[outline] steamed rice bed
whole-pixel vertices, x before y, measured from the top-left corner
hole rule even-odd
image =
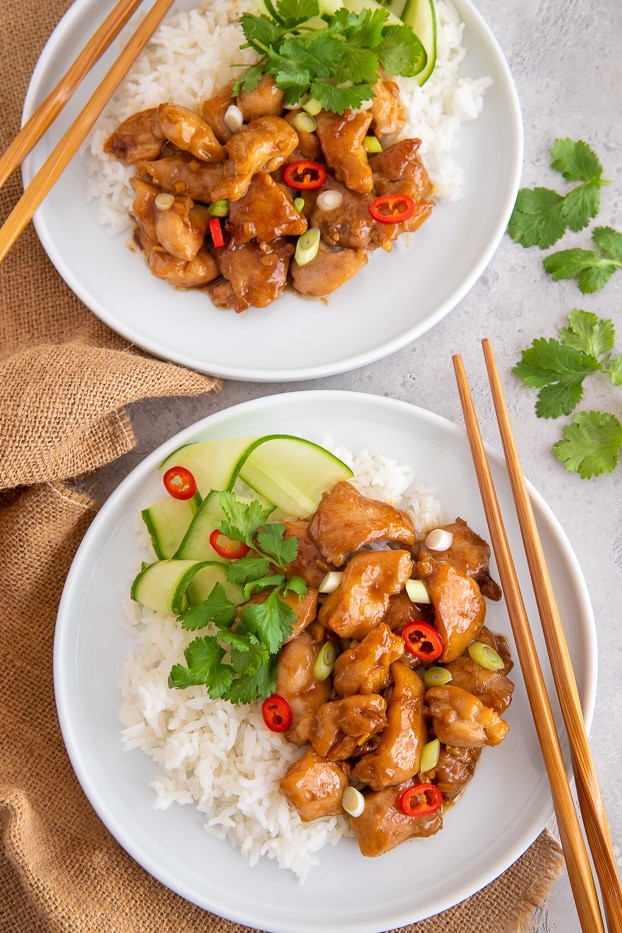
[[[238,706],[223,700],[211,700],[205,688],[168,689],[167,682],[172,665],[183,662],[183,652],[195,634],[183,630],[174,617],[146,609],[128,599],[124,615],[139,647],[126,658],[120,685],[124,701],[120,713],[123,746],[126,750],[141,749],[157,763],[162,772],[149,784],[155,791],[154,808],[164,810],[172,804],[193,804],[205,817],[205,830],[215,837],[228,840],[253,866],[262,855],[275,860],[280,868],[291,869],[302,881],[317,862],[314,854],[326,844],[334,845],[350,831],[345,817],[324,818],[305,824],[289,805],[279,789],[279,780],[300,755],[301,749],[265,727],[259,703]],[[419,535],[444,522],[433,488],[414,483],[411,468],[365,450],[353,457],[349,451],[328,442],[324,444],[354,469],[353,485],[366,495],[399,506],[410,516]],[[140,540],[141,560],[153,560],[143,526]]]

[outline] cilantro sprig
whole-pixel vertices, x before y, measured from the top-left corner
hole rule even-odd
[[[554,281],[565,279],[576,279],[582,293],[591,293],[602,289],[616,271],[622,268],[622,233],[608,227],[596,227],[592,233],[592,239],[600,252],[578,248],[557,251],[544,259],[544,270],[551,275]]]
[[[179,619],[184,630],[197,631],[212,625],[213,633],[195,638],[184,651],[186,665],[174,664],[169,677],[169,688],[183,688],[193,685],[205,685],[213,699],[224,698],[236,703],[248,703],[273,693],[277,675],[277,654],[283,643],[291,634],[296,618],[295,612],[282,597],[291,592],[301,598],[307,590],[303,579],[286,574],[286,565],[297,556],[298,544],[296,537],[285,538],[285,525],[266,522],[271,512],[256,501],[244,504],[231,493],[223,492],[218,498],[226,519],[217,526],[220,532],[253,548],[249,554],[226,565],[225,572],[228,580],[242,587],[247,601],[256,593],[271,590],[264,602],[248,602],[239,609],[230,599],[221,583],[216,583],[205,600],[181,613]]]
[[[600,188],[609,183],[602,178],[603,168],[597,156],[587,143],[566,138],[555,140],[551,154],[551,167],[560,173],[567,182],[581,182],[564,195],[545,187],[520,190],[507,230],[513,239],[525,247],[538,246],[543,250],[555,244],[568,229],[577,232],[585,228],[591,219],[596,216],[600,208]]]
[[[538,338],[521,355],[521,359],[512,372],[528,386],[538,390],[536,413],[540,418],[554,418],[571,413],[582,400],[584,380],[591,374],[598,373],[609,377],[613,386],[622,386],[622,355],[614,355],[615,329],[612,320],[575,308],[568,317],[568,326],[559,329],[559,338]],[[564,429],[562,439],[553,446],[552,452],[568,471],[578,473],[583,479],[614,471],[617,465],[622,444],[622,423],[611,412],[585,411],[577,414]]]
[[[245,48],[250,47],[258,53],[260,59],[246,70],[234,86],[234,95],[255,89],[264,75],[271,75],[277,86],[283,91],[285,104],[296,104],[305,98],[313,97],[324,109],[340,114],[349,108],[356,109],[375,96],[372,85],[378,80],[381,68],[392,74],[411,76],[419,73],[427,63],[426,51],[411,27],[405,24],[389,25],[389,13],[381,8],[374,10],[365,9],[358,13],[340,7],[333,13],[320,13],[318,0],[269,0],[266,4],[272,16],[244,13],[240,19],[246,40]]]

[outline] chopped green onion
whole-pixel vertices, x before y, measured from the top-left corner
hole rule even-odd
[[[361,815],[365,808],[365,799],[362,793],[355,788],[349,785],[344,790],[341,797],[341,804],[346,813],[353,817],[357,817]]]
[[[334,644],[328,640],[322,647],[318,653],[313,668],[313,673],[316,680],[322,681],[326,680],[333,670],[336,658],[336,650]]]
[[[452,679],[452,675],[449,671],[442,667],[434,666],[425,671],[424,678],[424,682],[427,687],[441,686],[449,683]]]
[[[440,748],[441,744],[439,739],[434,739],[426,744],[423,748],[420,763],[420,772],[425,773],[435,768],[438,762],[440,753]]]
[[[368,153],[381,153],[383,150],[380,141],[374,135],[369,135],[364,138],[364,142],[365,148]]]
[[[406,592],[410,600],[415,603],[428,604],[432,601],[431,600],[425,584],[422,580],[409,579],[405,585]]]
[[[298,197],[294,199],[294,206],[297,211],[300,212],[302,211],[305,205],[305,202],[303,197]]]
[[[305,265],[312,261],[317,255],[319,249],[320,237],[320,230],[317,228],[311,228],[299,237],[297,243],[295,253],[295,260],[299,266]]]
[[[489,670],[502,670],[505,666],[504,662],[496,650],[490,646],[481,642],[475,641],[468,645],[468,652],[472,659],[480,666]]]
[[[318,589],[319,593],[326,594],[332,593],[340,585],[343,574],[341,571],[330,571],[325,576],[320,583]]]
[[[434,528],[426,537],[425,544],[430,550],[439,551],[444,551],[450,548],[453,542],[453,533],[441,528]]]
[[[317,122],[310,113],[300,112],[293,119],[293,124],[296,130],[303,133],[310,133],[314,132],[317,126]]]
[[[159,210],[166,211],[173,207],[175,200],[174,196],[170,193],[162,192],[156,196],[155,201],[155,205]]]
[[[213,217],[227,217],[229,213],[229,200],[222,199],[213,202],[208,209],[208,213]]]
[[[323,109],[321,103],[311,96],[306,102],[302,104],[302,109],[311,116],[314,117],[318,115]]]

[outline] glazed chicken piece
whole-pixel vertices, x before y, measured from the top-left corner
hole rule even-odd
[[[279,116],[270,115],[253,120],[244,125],[240,129],[227,143],[225,147],[230,158],[227,169],[230,173],[239,175],[254,174],[265,169],[270,172],[275,171],[282,165],[298,144],[298,137],[295,130]]]
[[[318,755],[331,760],[343,760],[352,756],[372,736],[384,729],[387,724],[386,713],[386,702],[380,695],[368,695],[364,696],[351,696],[324,704],[311,719],[308,728],[308,740]]]
[[[492,709],[486,706],[473,695],[458,687],[450,685],[429,688],[426,693],[425,700],[433,720],[433,730],[438,739],[445,745],[463,747],[480,747],[484,745],[494,746],[500,744],[509,728],[508,724]]]
[[[321,157],[321,148],[318,137],[315,132],[306,132],[297,128],[294,122],[298,114],[304,112],[300,110],[294,110],[287,113],[284,118],[295,130],[298,136],[298,144],[289,161],[295,158],[299,158],[316,161]]]
[[[164,105],[133,114],[120,124],[107,140],[103,148],[106,153],[116,158],[125,164],[134,164],[142,160],[152,160],[158,158],[165,143],[165,137],[162,131],[160,119]]]
[[[405,627],[412,622],[426,620],[425,613],[415,604],[410,599],[405,591],[390,598],[387,611],[382,621],[386,625],[395,633],[400,635]]]
[[[511,657],[510,651],[507,639],[502,635],[494,633],[484,626],[478,636],[477,640],[495,649],[500,656],[504,663],[503,673],[507,675],[514,667],[514,663]]]
[[[398,660],[392,664],[390,670],[394,685],[387,707],[387,728],[382,732],[378,748],[360,759],[353,770],[353,776],[376,791],[409,780],[419,771],[422,750],[427,738],[427,730],[424,717],[424,701],[425,687],[420,676]]]
[[[484,623],[486,611],[485,603],[476,581],[450,564],[444,564],[434,571],[427,581],[427,587],[434,610],[434,623],[444,643],[444,649],[439,661],[444,663],[456,660],[465,652],[469,643],[478,637]]]
[[[375,857],[383,854],[410,838],[431,836],[441,830],[443,807],[431,814],[415,817],[407,816],[400,811],[398,803],[401,795],[410,785],[409,781],[394,787],[392,786],[378,792],[365,794],[365,808],[361,816],[351,821],[361,852],[364,856]]]
[[[194,259],[203,245],[210,218],[207,208],[196,204],[189,197],[176,197],[173,204],[167,208],[161,208],[155,203],[156,218],[155,225],[155,232],[158,242],[172,255],[179,259],[189,261]]]
[[[210,127],[218,141],[223,145],[228,141],[232,134],[224,120],[225,114],[229,106],[235,104],[235,100],[232,93],[235,81],[230,81],[202,104],[202,114],[205,121]]]
[[[253,91],[242,91],[237,98],[237,105],[241,110],[245,121],[251,121],[267,115],[281,115],[283,108],[283,92],[276,85],[271,76],[265,75]]]
[[[303,521],[283,522],[285,528],[284,535],[284,540],[293,537],[297,538],[298,550],[296,558],[285,565],[285,571],[288,576],[300,576],[311,587],[317,588],[327,572],[331,569],[322,557],[317,547],[308,534],[309,522]]]
[[[442,745],[436,767],[432,773],[434,782],[447,800],[455,801],[461,795],[472,778],[481,752],[481,748],[473,747],[464,748]]]
[[[197,201],[208,203],[222,198],[231,201],[239,199],[247,191],[252,179],[252,175],[233,175],[223,178],[225,163],[206,163],[187,153],[178,153],[152,161],[140,161],[137,166],[139,172],[150,177],[154,182],[172,193],[186,195]]]
[[[352,278],[367,262],[367,253],[363,250],[340,249],[334,250],[329,249],[321,243],[315,259],[300,267],[295,261],[292,265],[292,279],[294,287],[298,293],[310,297],[322,297],[332,293]]]
[[[279,296],[285,287],[290,259],[294,249],[292,245],[285,241],[276,240],[271,243],[260,247],[256,242],[251,242],[235,248],[231,247],[218,251],[218,261],[221,273],[230,282],[233,308],[238,313],[252,307],[266,307]]]
[[[490,548],[486,541],[474,532],[463,519],[457,518],[455,522],[440,527],[453,535],[452,545],[446,551],[434,551],[421,544],[415,554],[417,574],[421,577],[428,577],[440,564],[449,563],[476,580],[483,595],[497,602],[501,597],[501,589],[491,577],[489,572]]]
[[[393,634],[386,624],[381,623],[369,632],[362,641],[340,654],[335,663],[333,682],[335,691],[342,696],[378,694],[389,685],[389,666],[404,654],[404,642],[402,638]]]
[[[289,768],[279,785],[282,792],[288,802],[299,814],[304,823],[326,816],[335,816],[342,813],[341,796],[348,783],[347,776],[338,763],[321,758],[309,747],[300,759]]]
[[[318,136],[324,157],[338,179],[352,190],[361,194],[370,194],[373,188],[373,178],[365,147],[364,140],[372,120],[371,111],[359,111],[347,110],[341,115],[328,111],[322,111],[316,118]]]
[[[452,682],[454,686],[459,687],[477,697],[484,705],[502,713],[509,707],[515,685],[507,678],[507,673],[511,668],[512,662],[502,670],[490,670],[479,665],[467,653],[456,660],[446,665],[446,669],[452,674]],[[509,658],[507,643],[501,636],[496,636],[487,629],[483,628],[479,635],[477,640],[493,647],[503,657],[500,649],[504,643],[506,658]]]
[[[171,104],[163,105],[160,115],[160,126],[165,137],[179,149],[188,152],[197,158],[207,162],[220,162],[226,159],[226,151],[214,134],[210,126],[196,113],[182,106]]]
[[[389,194],[403,194],[412,198],[415,205],[415,212],[409,220],[399,224],[378,224],[376,228],[376,243],[386,249],[390,242],[402,233],[415,231],[429,218],[435,203],[430,199],[433,193],[433,187],[418,154],[420,140],[405,139],[389,147],[381,153],[372,157],[370,163],[373,173],[374,188],[378,196]]]
[[[242,198],[231,203],[229,217],[226,227],[236,244],[244,244],[255,238],[261,243],[273,240],[283,236],[298,236],[307,230],[307,221],[295,208],[289,191],[282,185],[274,181],[271,175],[266,172],[260,172],[253,177],[248,190]]]
[[[326,184],[326,190],[333,190],[341,193],[342,199],[338,207],[328,210],[315,205],[311,213],[311,226],[316,227],[320,230],[323,242],[330,247],[335,246],[357,250],[367,249],[370,245],[374,229],[377,225],[370,213],[369,206],[373,199],[371,195],[360,195],[351,191],[339,181],[333,180]]]
[[[310,525],[309,532],[324,557],[337,567],[345,562],[347,554],[358,550],[366,544],[382,540],[393,541],[412,546],[415,542],[415,533],[410,519],[401,511],[386,503],[363,496],[349,482],[341,481],[329,492],[324,494]]]
[[[371,108],[373,127],[377,136],[381,136],[397,133],[403,124],[404,111],[400,99],[400,93],[398,85],[394,82],[386,79],[381,79],[372,86],[376,96],[372,99]]]
[[[308,719],[324,704],[329,700],[331,689],[330,677],[322,681],[315,677],[313,669],[319,650],[325,642],[325,634],[319,625],[313,625],[298,637],[284,645],[279,654],[278,661],[278,676],[275,692],[288,702],[292,711],[292,723],[286,737],[296,744],[304,744],[307,738]]]
[[[411,575],[412,561],[409,552],[402,550],[384,550],[380,551],[363,551],[353,556],[345,567],[339,587],[327,597],[318,614],[319,622],[343,638],[362,639],[379,623],[386,612],[390,595],[400,592]]]

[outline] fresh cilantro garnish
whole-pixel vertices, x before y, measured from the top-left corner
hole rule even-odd
[[[525,247],[538,246],[542,249],[546,249],[558,241],[567,229],[577,232],[584,228],[600,209],[600,188],[608,182],[602,178],[603,168],[597,156],[585,141],[573,141],[567,138],[555,140],[552,150],[552,168],[559,172],[568,181],[581,183],[563,196],[553,190],[542,187],[520,190],[508,227],[508,232],[513,239]]]
[[[529,349],[522,352],[521,359],[513,371],[527,386],[538,389],[537,417],[552,418],[572,412],[583,396],[583,382],[588,375],[598,372],[609,376],[614,386],[622,386],[622,356],[612,356],[615,338],[615,329],[612,321],[580,309],[574,309],[568,317],[568,326],[559,329],[559,339],[535,339]],[[552,452],[568,471],[577,473],[584,479],[615,470],[622,445],[622,425],[616,416],[610,413],[591,411],[578,413],[563,431],[563,438],[553,446]]]
[[[241,23],[246,40],[246,46],[254,49],[260,57],[234,85],[234,95],[254,89],[265,74],[271,75],[277,86],[283,91],[285,104],[296,104],[305,98],[312,97],[326,109],[340,114],[349,108],[356,109],[375,96],[371,86],[379,79],[381,69],[393,74],[412,76],[419,73],[427,64],[427,55],[421,42],[407,24],[388,25],[388,12],[380,8],[374,10],[364,9],[357,13],[340,8],[333,13],[320,14],[325,27],[318,28],[320,10],[317,0],[278,0],[273,4],[270,0],[266,4],[271,16],[243,13]]]
[[[220,532],[249,546],[253,550],[244,557],[229,562],[224,569],[228,580],[242,587],[247,601],[254,593],[270,591],[263,602],[248,602],[240,608],[228,597],[223,584],[216,583],[204,601],[182,612],[179,618],[184,629],[194,631],[213,625],[217,632],[193,640],[185,651],[186,666],[176,663],[168,679],[170,687],[182,688],[193,685],[205,685],[211,697],[228,699],[233,702],[246,703],[271,695],[276,679],[276,656],[283,643],[291,634],[296,618],[295,612],[281,596],[291,592],[302,598],[306,591],[306,584],[300,577],[288,575],[286,565],[297,557],[298,543],[295,537],[285,538],[285,525],[266,522],[271,512],[256,501],[248,503],[238,500],[233,493],[222,492],[218,498],[226,519],[217,526]]]
[[[593,230],[592,238],[600,252],[576,248],[564,250],[554,253],[544,259],[544,270],[551,275],[554,281],[576,278],[580,289],[583,293],[592,293],[603,288],[617,269],[622,268],[622,233],[607,227],[598,227]]]

